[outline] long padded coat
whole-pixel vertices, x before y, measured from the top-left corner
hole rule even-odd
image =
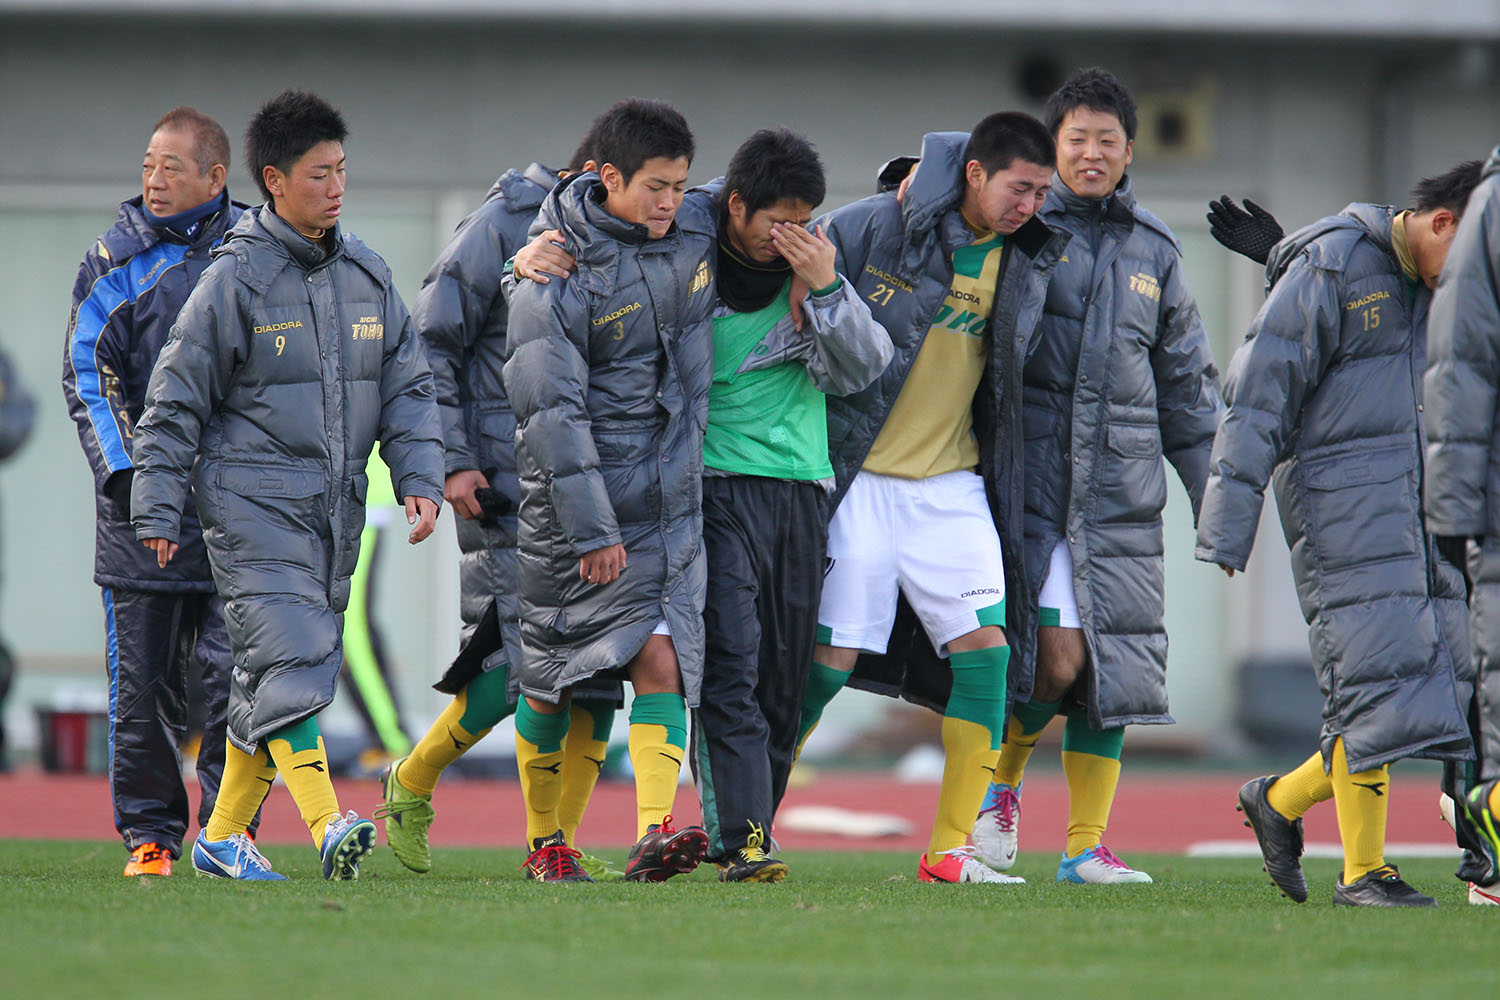
[[[1497,147],[1484,167],[1481,182],[1472,194],[1451,248],[1433,300],[1429,325],[1428,365],[1425,377],[1427,436],[1426,517],[1431,534],[1480,538],[1484,544],[1469,556],[1475,588],[1471,601],[1471,638],[1477,678],[1475,701],[1480,772],[1484,780],[1500,777],[1500,421],[1495,410],[1500,403],[1500,151]]]
[[[191,482],[218,591],[224,599],[234,662],[229,714],[229,738],[245,753],[279,729],[316,714],[332,700],[342,659],[340,624],[358,554],[367,491],[366,462],[378,437],[397,497],[420,496],[441,504],[443,480],[441,428],[430,370],[384,261],[355,237],[332,230],[333,252],[326,253],[264,207],[247,211],[220,246],[180,314],[148,383],[144,412],[135,432],[132,518],[138,539],[179,537],[181,511]]]
[[[520,498],[514,444],[516,422],[503,382],[509,312],[502,290],[503,264],[527,243],[528,229],[559,175],[535,162],[523,172],[509,170],[494,183],[481,206],[464,219],[427,274],[413,308],[413,321],[430,361],[443,427],[446,475],[466,469],[480,471],[509,508],[490,521],[455,517],[459,549],[460,611],[463,640],[467,645],[493,602],[499,639],[482,638],[484,656],[474,669],[490,669],[516,661],[520,650],[516,605],[516,521]],[[444,685],[461,687],[473,672],[446,677]]]
[[[558,228],[578,267],[572,278],[543,285],[521,280],[510,294],[509,354],[503,380],[517,419],[516,454],[521,486],[518,538],[518,582],[522,648],[517,673],[523,693],[551,702],[584,678],[627,665],[662,620],[671,631],[689,706],[697,706],[705,647],[702,616],[706,579],[701,533],[702,447],[712,369],[713,219],[686,202],[665,238],[650,240],[644,226],[623,221],[603,209],[604,187],[595,173],[568,178],[545,201],[532,234]],[[578,577],[580,556],[614,544],[623,544],[629,564],[615,582],[601,587]]]
[[[1358,203],[1286,237],[1267,263],[1268,297],[1231,364],[1226,382],[1227,412],[1217,433],[1198,531],[1197,558],[1243,571],[1254,541],[1266,485],[1273,484],[1324,702],[1321,747],[1329,763],[1335,738],[1342,737],[1350,771],[1367,770],[1411,755],[1460,759],[1470,754],[1466,712],[1471,686],[1464,586],[1460,571],[1440,558],[1422,525],[1422,381],[1430,291],[1405,277],[1392,244],[1392,209]]]
[[[1057,178],[1039,216],[1046,224],[1071,234],[1065,257],[1052,274],[1045,309],[1024,374],[1023,424],[1025,441],[1027,602],[1034,610],[1054,545],[1066,539],[1073,562],[1073,584],[1090,661],[1086,691],[1078,692],[1096,729],[1139,723],[1170,723],[1166,683],[1167,639],[1164,627],[1163,509],[1166,501],[1164,458],[1176,469],[1197,515],[1222,402],[1210,346],[1183,273],[1179,246],[1167,226],[1136,203],[1127,177],[1107,199],[1082,199]],[[1014,642],[1021,659],[1031,661],[1035,653],[1034,629]]]

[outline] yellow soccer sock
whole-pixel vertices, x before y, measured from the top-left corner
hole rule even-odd
[[[644,836],[650,826],[662,823],[673,807],[686,745],[686,707],[682,694],[650,693],[635,696],[631,706],[628,745],[635,776],[638,820],[637,839]]]
[[[1033,701],[1016,705],[1012,713],[1007,729],[1006,741],[1002,747],[993,782],[1009,785],[1012,789],[1019,787],[1023,779],[1025,768],[1038,741],[1060,706],[1060,702],[1045,703]]]
[[[936,861],[940,853],[966,844],[1000,757],[1001,729],[1005,715],[1009,648],[1003,645],[972,650],[953,651],[948,659],[952,675],[952,689],[945,708],[942,729],[945,763],[936,814],[926,857],[929,864]]]
[[[991,732],[986,726],[946,715],[942,723],[942,737],[945,759],[936,815],[926,856],[929,863],[936,863],[941,853],[963,845],[972,830],[1000,754],[999,750],[991,749]]]
[[[1313,754],[1301,765],[1272,783],[1266,791],[1267,803],[1284,818],[1294,821],[1302,816],[1315,804],[1326,801],[1334,795],[1333,783],[1325,770],[1321,752]]]
[[[1088,753],[1063,750],[1061,757],[1069,792],[1067,842],[1065,852],[1068,857],[1075,857],[1084,851],[1099,845],[1108,822],[1121,768],[1120,760]]]
[[[266,747],[270,757],[277,767],[317,847],[321,849],[326,823],[340,812],[336,794],[329,775],[326,750],[314,716],[278,731],[267,738]]]
[[[562,789],[561,771],[564,759],[563,742],[570,721],[566,707],[551,715],[538,712],[523,696],[516,711],[516,734],[517,762],[526,814],[527,846],[531,849],[537,840],[554,835],[561,827],[558,810]]]
[[[558,812],[560,826],[569,845],[575,844],[578,829],[606,760],[608,740],[615,712],[613,701],[585,700],[574,700],[570,708],[570,727],[563,745],[562,789]]]
[[[400,784],[413,793],[422,796],[431,796],[443,770],[461,756],[471,746],[489,732],[488,728],[475,733],[465,729],[461,723],[466,707],[466,692],[461,691],[443,711],[405,759],[400,764],[396,777]]]
[[[245,833],[273,784],[278,771],[263,747],[258,747],[253,755],[244,753],[226,739],[225,764],[218,793],[211,816],[204,830],[206,840],[222,840],[235,834]]]
[[[1387,766],[1355,773],[1349,773],[1342,737],[1334,742],[1330,775],[1344,855],[1343,883],[1347,886],[1369,872],[1384,866],[1383,852],[1386,833],[1389,783]]]

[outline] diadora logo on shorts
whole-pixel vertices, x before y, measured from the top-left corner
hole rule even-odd
[[[1141,272],[1129,277],[1129,285],[1130,289],[1154,300],[1159,300],[1161,296],[1161,290],[1157,279],[1153,276]]]
[[[972,597],[987,595],[1002,596],[1003,592],[1000,589],[991,587],[992,588],[981,588],[964,592],[960,594],[960,599],[966,599]]]
[[[272,333],[303,327],[303,323],[299,320],[292,321],[253,326],[253,334]]]
[[[642,308],[642,304],[638,300],[628,305],[615,310],[602,317],[596,318],[591,321],[593,327],[602,327]]]
[[[352,338],[357,341],[364,340],[383,340],[384,325],[379,316],[361,316],[359,320],[351,325]]]
[[[700,262],[690,284],[690,294],[696,293],[707,287],[712,280],[712,272],[706,260]]]
[[[1346,303],[1345,306],[1346,311],[1351,311],[1368,306],[1378,301],[1388,299],[1391,297],[1386,290],[1381,290]]]

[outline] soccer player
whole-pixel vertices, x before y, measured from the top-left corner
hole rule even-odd
[[[633,99],[617,103],[596,123],[592,150],[601,169],[567,179],[544,202],[533,232],[558,229],[579,271],[567,282],[518,281],[511,295],[504,385],[517,419],[516,458],[521,484],[518,535],[519,662],[513,665],[523,697],[516,711],[518,765],[526,804],[529,877],[545,881],[588,881],[563,835],[559,809],[569,693],[579,682],[624,670],[634,689],[628,742],[636,779],[638,838],[626,864],[627,879],[656,882],[697,867],[708,845],[699,827],[675,830],[670,815],[686,744],[686,705],[698,703],[703,665],[702,439],[712,365],[712,219],[679,210],[695,146],[682,114],[662,102]]]
[[[1295,771],[1248,781],[1238,796],[1273,881],[1293,901],[1305,901],[1308,889],[1300,867],[1302,815],[1317,802],[1335,799],[1345,864],[1332,898],[1337,905],[1432,906],[1435,900],[1412,889],[1383,858],[1391,761],[1413,756],[1460,760],[1471,754],[1466,712],[1472,685],[1462,571],[1442,558],[1422,527],[1422,424],[1420,374],[1426,364],[1427,308],[1480,165],[1474,160],[1417,184],[1411,211],[1357,203],[1280,241],[1267,261],[1268,297],[1229,368],[1225,391],[1228,408],[1218,431],[1199,521],[1197,557],[1233,572],[1245,569],[1259,523],[1263,494],[1272,477],[1325,702],[1321,748]]]
[[[841,208],[819,220],[837,250],[837,265],[894,340],[895,358],[878,380],[861,392],[828,399],[829,447],[839,490],[829,532],[827,572],[819,609],[815,660],[804,698],[799,745],[854,668],[860,652],[887,653],[900,597],[910,606],[933,648],[946,655],[952,690],[931,703],[943,709],[944,774],[930,843],[917,868],[921,881],[1019,883],[981,863],[966,844],[1003,739],[1010,651],[1005,641],[1007,570],[1002,544],[1019,544],[1020,368],[1040,314],[1049,274],[1062,256],[1063,237],[1034,218],[1052,183],[1054,147],[1042,123],[1020,112],[1003,112],[984,118],[969,136],[936,133],[925,138],[922,159],[902,199],[886,192]],[[908,682],[899,663],[884,690],[899,690]],[[1003,482],[1011,493],[991,494]]]
[[[481,206],[463,221],[426,276],[412,314],[432,367],[445,439],[445,496],[455,513],[460,551],[460,606],[465,650],[436,686],[455,697],[408,755],[394,762],[383,776],[384,800],[375,816],[384,818],[387,840],[399,861],[414,872],[432,868],[427,832],[436,814],[430,800],[442,772],[513,711],[518,695],[510,665],[518,660],[519,639],[516,612],[516,510],[520,494],[514,455],[515,420],[502,381],[509,310],[501,290],[504,265],[523,244],[542,201],[563,177],[594,168],[587,136],[562,172],[534,162],[523,171],[509,170],[496,180]],[[576,832],[606,758],[608,739],[619,700],[618,681],[571,700],[561,773],[560,825],[567,843],[575,844]],[[602,859],[581,854],[579,862],[595,880],[621,875]]]
[[[1132,158],[1137,115],[1132,97],[1108,71],[1095,68],[1076,72],[1049,98],[1044,117],[1056,144],[1057,176],[1039,218],[1071,236],[1064,259],[1052,274],[1043,316],[1023,372],[1025,544],[1012,561],[1020,561],[1026,591],[1014,593],[1020,627],[1014,634],[1022,669],[1003,751],[972,836],[982,859],[1000,871],[1014,864],[1023,773],[1036,740],[1054,715],[1066,714],[1062,756],[1069,793],[1067,843],[1057,871],[1058,881],[1092,883],[1150,882],[1149,875],[1126,865],[1102,843],[1120,772],[1125,724],[1168,724],[1161,512],[1167,498],[1163,457],[1173,464],[1197,511],[1221,403],[1212,353],[1181,268],[1179,246],[1167,226],[1137,203],[1125,171]]]
[[[1478,672],[1473,708],[1478,775],[1462,802],[1470,819],[1489,843],[1490,860],[1500,855],[1500,667],[1500,626],[1496,625],[1500,596],[1500,503],[1490,471],[1500,450],[1500,423],[1496,423],[1495,408],[1500,395],[1500,151],[1498,147],[1487,160],[1456,233],[1432,303],[1427,369],[1424,380],[1427,437],[1425,510],[1427,527],[1453,559],[1465,560],[1474,585],[1470,601],[1474,663]],[[1471,886],[1470,902],[1493,900],[1493,892],[1476,894]]]
[[[131,437],[142,410],[148,377],[181,307],[209,262],[209,252],[238,220],[245,206],[231,201],[226,187],[231,148],[224,130],[213,118],[185,105],[169,111],[153,128],[142,166],[142,193],[120,205],[119,218],[84,257],[75,283],[62,378],[63,391],[94,477],[96,510],[95,582],[103,589],[110,682],[110,784],[116,827],[131,855],[123,874],[169,875],[189,824],[189,807],[178,746],[186,723],[188,670],[201,675],[206,717],[197,760],[200,827],[209,820],[224,765],[225,716],[232,667],[222,600],[216,595],[196,510],[189,499],[181,512],[178,557],[165,567],[139,545],[130,527]]]
[[[825,392],[854,393],[878,376],[893,355],[889,337],[835,266],[835,248],[825,235],[804,228],[827,190],[821,162],[808,140],[785,129],[757,131],[735,151],[725,176],[686,193],[685,200],[716,218],[717,230],[714,368],[705,439],[704,534],[709,583],[705,611],[707,646],[702,700],[694,715],[693,763],[709,841],[708,853],[724,882],[774,882],[786,877],[787,865],[766,853],[767,834],[786,787],[796,743],[801,704],[812,657],[811,637],[823,576],[826,541],[826,494],[835,484],[828,458]],[[565,275],[574,262],[551,246],[555,234],[544,234],[516,259],[517,268]],[[797,283],[805,321],[799,329],[790,307]]]
[[[148,385],[145,411],[136,430],[132,516],[137,536],[166,567],[178,550],[181,512],[191,483],[218,591],[223,596],[234,663],[224,780],[212,816],[193,847],[193,867],[204,875],[251,880],[280,879],[244,832],[280,771],[319,851],[325,879],[352,879],[375,842],[375,824],[351,811],[341,817],[316,716],[332,700],[342,660],[339,619],[347,604],[364,521],[367,458],[377,437],[417,543],[432,533],[442,496],[441,428],[429,368],[386,265],[373,251],[338,226],[344,195],[344,121],[338,111],[313,93],[286,91],[264,104],[246,128],[247,161],[267,203],[246,212],[221,245],[178,317]]]

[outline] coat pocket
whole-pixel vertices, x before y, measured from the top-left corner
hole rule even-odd
[[[321,565],[328,525],[324,496],[327,480],[322,470],[243,463],[224,463],[218,470],[224,530],[236,558],[243,562],[272,560],[310,567]]]
[[[1417,456],[1412,446],[1404,445],[1320,457],[1300,464],[1307,523],[1319,566],[1325,570],[1342,569],[1404,557],[1420,558],[1423,553],[1416,480]]]

